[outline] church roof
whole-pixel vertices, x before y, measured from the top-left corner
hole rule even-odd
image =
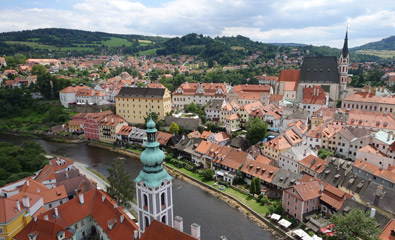
[[[338,66],[336,57],[332,56],[333,57],[306,57],[302,65],[300,72],[300,78],[299,83],[332,83],[339,84],[339,77]]]

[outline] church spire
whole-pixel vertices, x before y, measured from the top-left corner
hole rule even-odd
[[[348,44],[348,28],[347,28],[345,37],[344,42],[343,48],[342,51],[343,58],[347,58],[348,53],[349,55]]]

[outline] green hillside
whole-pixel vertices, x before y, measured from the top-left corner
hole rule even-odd
[[[395,51],[395,36],[390,36],[392,37],[385,38],[379,41],[375,42],[368,43],[358,47],[352,48],[353,51],[362,50],[376,50]]]

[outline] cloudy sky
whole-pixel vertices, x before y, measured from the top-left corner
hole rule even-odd
[[[376,41],[395,34],[395,0],[387,0],[273,0],[269,1],[265,0],[0,0],[0,32],[31,29],[55,27],[107,32],[114,33],[171,36],[181,36],[192,32],[212,36],[230,36],[243,35],[257,41],[268,42],[293,42],[317,45],[326,45],[341,48],[347,24],[349,28],[349,47],[358,46],[371,41]]]

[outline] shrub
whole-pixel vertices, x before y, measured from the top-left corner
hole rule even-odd
[[[212,180],[214,176],[215,172],[211,169],[204,169],[200,171],[199,174],[202,178],[203,176],[203,179],[208,180]]]

